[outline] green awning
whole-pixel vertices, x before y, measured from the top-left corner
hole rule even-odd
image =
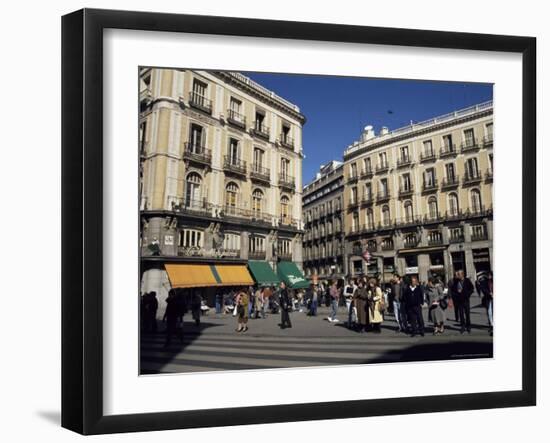
[[[279,284],[280,280],[275,273],[269,264],[265,261],[249,261],[248,266],[249,270],[257,284],[261,286],[276,286]]]
[[[295,263],[286,261],[280,261],[277,266],[277,273],[280,278],[287,284],[287,286],[293,289],[304,289],[310,287],[310,282],[306,279],[302,273],[298,268]]]

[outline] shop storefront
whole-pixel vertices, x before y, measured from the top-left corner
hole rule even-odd
[[[248,269],[254,280],[257,285],[261,287],[276,287],[280,284],[280,279],[273,270],[269,263],[265,261],[248,261]]]

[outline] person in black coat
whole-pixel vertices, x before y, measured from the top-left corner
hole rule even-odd
[[[292,327],[290,320],[289,312],[292,308],[292,304],[289,292],[286,286],[285,282],[280,282],[280,288],[279,295],[281,311],[281,323],[280,325],[281,329],[288,328]]]
[[[424,302],[424,296],[422,288],[419,284],[417,277],[413,276],[411,279],[411,284],[403,290],[402,301],[411,329],[410,332],[411,336],[415,336],[417,333],[424,337],[424,323],[422,313],[422,306]]]
[[[166,322],[166,336],[165,347],[169,346],[171,342],[172,335],[177,335],[183,344],[183,334],[182,330],[177,328],[178,320],[181,314],[180,308],[178,304],[178,300],[174,289],[170,289],[168,296],[166,300],[166,310],[164,315],[164,319]]]
[[[474,290],[474,287],[471,281],[464,276],[464,271],[460,270],[457,272],[456,277],[453,281],[450,289],[453,300],[456,300],[461,328],[460,332],[464,333],[466,330],[469,334],[471,330],[470,317],[470,297]]]

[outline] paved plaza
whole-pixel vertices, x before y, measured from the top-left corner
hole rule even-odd
[[[423,337],[412,337],[396,332],[397,325],[393,316],[387,314],[380,334],[370,333],[363,334],[350,330],[345,326],[346,312],[344,307],[339,308],[339,323],[329,323],[326,319],[329,309],[322,307],[316,317],[307,316],[305,312],[294,311],[291,315],[292,329],[279,329],[280,315],[271,314],[265,319],[248,319],[249,330],[244,333],[235,333],[236,319],[228,314],[216,314],[212,311],[202,317],[200,326],[195,326],[188,314],[184,319],[184,339],[183,344],[175,337],[170,346],[165,348],[164,324],[160,326],[160,332],[156,334],[143,334],[141,340],[141,373],[145,374],[292,367],[298,367],[452,359],[492,357],[493,347],[492,338],[489,334],[485,310],[479,305],[477,297],[472,297],[472,334],[461,334],[451,309],[447,310],[448,319],[445,334],[438,336],[431,335],[433,330],[427,318],[427,309],[423,309],[427,335]]]

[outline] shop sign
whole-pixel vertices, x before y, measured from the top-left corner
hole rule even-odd
[[[406,267],[405,270],[405,274],[418,274],[418,266],[415,266],[411,267]]]

